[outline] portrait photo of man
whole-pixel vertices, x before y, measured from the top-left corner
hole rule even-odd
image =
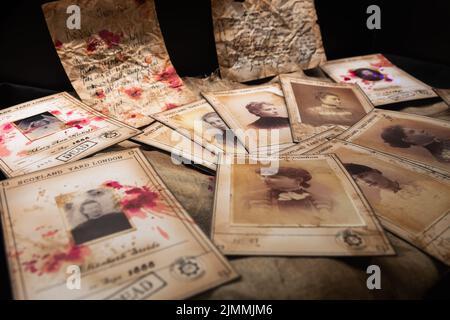
[[[44,112],[19,120],[15,121],[14,123],[21,133],[25,135],[28,139],[33,140],[39,139],[39,138],[50,135],[61,130],[64,126],[64,122],[63,122],[49,112]]]
[[[271,103],[262,101],[263,102],[252,102],[248,103],[245,107],[248,111],[250,113],[260,118],[246,126],[249,128],[258,129],[278,129],[285,128],[289,127],[289,121],[288,117],[287,112],[283,106],[278,106]]]
[[[117,201],[114,196],[113,190],[104,189],[100,188],[87,191],[73,196],[66,200],[62,207],[69,225],[71,234],[75,244],[79,245],[88,242],[109,236],[121,232],[128,230],[133,228],[126,215],[120,209]]]

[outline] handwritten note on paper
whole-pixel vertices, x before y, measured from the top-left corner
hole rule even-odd
[[[140,127],[152,122],[151,114],[179,106],[194,101],[195,97],[178,76],[168,56],[159,26],[153,0],[142,1],[126,0],[108,0],[104,1],[94,0],[64,0],[43,5],[43,9],[49,30],[64,68],[75,90],[83,101],[97,110],[135,127]],[[65,24],[70,15],[66,12],[68,5],[80,6],[81,29],[69,29]]]
[[[321,38],[320,29],[317,23],[317,18],[313,0],[272,0],[268,1],[248,0],[244,1],[226,0],[212,0],[212,11],[217,52],[222,77],[238,81],[248,81],[289,72],[316,67],[326,60]]]

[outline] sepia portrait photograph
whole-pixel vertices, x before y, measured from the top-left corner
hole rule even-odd
[[[292,143],[292,138],[289,119],[283,93],[278,85],[267,85],[255,87],[250,89],[242,89],[227,91],[203,93],[204,96],[220,116],[231,129],[237,130],[236,135],[249,151],[254,151],[259,148]]]
[[[334,140],[316,148],[311,153],[327,154],[332,153],[338,156],[346,169],[361,189],[383,226],[397,235],[426,251],[448,265],[450,261],[450,250],[440,245],[443,235],[439,233],[430,237],[427,230],[448,230],[449,224],[446,219],[450,213],[450,178],[446,176],[404,160],[339,140]],[[431,243],[440,249],[435,252],[429,249]]]
[[[268,255],[365,255],[369,254],[384,255],[394,253],[381,228],[372,209],[345,168],[334,155],[289,155],[264,158],[246,157],[239,157],[230,163],[219,162],[216,180],[217,193],[215,192],[212,235],[213,241],[229,254]]]
[[[174,110],[169,110],[152,115],[152,117],[170,127],[186,137],[199,143],[204,147],[214,152],[246,153],[245,149],[222,119],[209,104],[205,99],[193,103],[185,105]]]
[[[360,226],[364,224],[351,202],[337,177],[325,161],[307,162],[281,161],[279,167],[272,170],[257,165],[235,165],[232,172],[233,178],[233,210],[232,223],[237,224],[269,225],[276,226],[308,226],[312,227],[323,226]]]
[[[353,85],[345,85],[336,84],[314,80],[303,79],[286,76],[280,76],[284,92],[295,139],[299,141],[320,133],[334,126],[338,126],[349,127],[357,122],[373,109],[372,105],[358,87]]]
[[[22,119],[15,121],[14,124],[23,135],[30,140],[36,140],[43,137],[50,135],[64,129],[64,122],[59,119],[54,115],[47,111],[41,113]]]
[[[392,111],[385,111],[377,110],[365,120],[364,119],[346,132],[339,136],[339,138],[357,144],[400,157],[402,157],[445,171],[450,172],[450,123],[440,120],[415,115],[411,115]]]
[[[132,225],[125,214],[120,208],[119,202],[114,193],[114,190],[101,188],[86,191],[60,195],[56,197],[56,202],[63,214],[69,230],[75,244],[78,245],[108,237],[122,232],[129,231],[133,229]]]

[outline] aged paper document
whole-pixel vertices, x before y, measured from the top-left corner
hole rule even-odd
[[[349,127],[357,122],[373,109],[373,106],[362,91],[357,85],[349,84],[338,84],[314,80],[290,77],[291,76],[280,76],[281,83],[285,98],[293,135],[295,141],[299,142],[310,137],[336,126]]]
[[[155,122],[143,130],[142,134],[132,137],[132,140],[163,150],[171,154],[172,160],[175,163],[182,163],[187,164],[200,165],[214,171],[216,170],[217,162],[217,157],[215,153],[204,148],[199,144],[195,142],[169,127],[159,122]]]
[[[450,173],[450,122],[406,113],[375,109],[359,122],[336,138],[346,141],[412,161],[446,174]]]
[[[212,0],[212,13],[216,46],[219,64],[222,77],[242,82],[316,67],[326,60],[315,8],[313,0],[271,0],[267,1],[249,0],[245,1],[223,0]]]
[[[193,101],[195,97],[178,76],[170,60],[163,40],[155,10],[153,0],[140,1],[122,0],[89,1],[85,0],[64,0],[43,5],[43,10],[52,39],[63,66],[72,84],[82,101],[104,114],[111,116],[135,127],[140,127],[153,122],[149,115]],[[69,16],[66,11],[69,5],[76,5],[80,7],[81,20],[80,29],[68,29],[66,23]]]
[[[349,143],[337,140],[333,140],[324,144],[309,152],[311,154],[319,153],[324,154],[332,153],[338,156],[346,169],[351,175],[359,186],[384,227],[450,266],[450,177],[411,163],[407,161]]]
[[[131,149],[123,151],[105,154],[53,168],[14,178],[1,182],[1,196],[2,222],[14,297],[18,299],[175,299],[188,297],[233,279],[237,276],[229,264],[211,243],[164,185],[154,169],[138,149]],[[75,268],[81,272],[80,288],[71,291],[67,271]]]
[[[393,64],[385,57],[381,54],[372,54],[374,55],[361,56],[330,61],[320,67],[336,82],[351,83],[358,84],[375,106],[405,101],[436,97],[436,94],[431,87],[410,75]]]
[[[212,233],[212,240],[223,253],[233,255],[284,255],[317,256],[389,255],[394,253],[376,218],[372,209],[355,183],[334,155],[291,155],[266,158],[237,157],[229,161],[220,160],[217,171]]]
[[[139,130],[104,115],[87,106],[67,93],[59,93],[0,110],[0,168],[7,176],[11,177],[62,164],[83,158],[140,133]]]

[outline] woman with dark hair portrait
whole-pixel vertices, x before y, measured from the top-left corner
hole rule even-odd
[[[301,168],[281,167],[274,171],[268,170],[263,168],[257,169],[256,173],[260,175],[266,185],[269,189],[269,193],[264,201],[267,201],[266,205],[275,206],[282,210],[315,210],[321,212],[325,211],[329,212],[332,208],[332,204],[330,200],[325,197],[321,197],[317,195],[312,194],[308,189],[310,186],[309,182],[312,178],[311,174],[306,170]],[[261,201],[257,201],[252,204],[254,204]]]
[[[428,216],[423,214],[427,206],[427,203],[432,203],[438,208],[447,208],[448,201],[444,191],[437,192],[436,188],[436,184],[434,180],[418,174],[408,174],[407,171],[398,171],[398,168],[393,168],[389,171],[384,168],[383,164],[379,164],[377,168],[382,168],[383,172],[370,166],[353,163],[344,163],[344,166],[361,189],[375,211],[382,214],[386,219],[397,221],[404,227],[415,233],[423,230],[433,219],[435,212]],[[441,215],[441,210],[437,212]],[[401,176],[401,180],[397,178]]]
[[[384,79],[385,77],[383,74],[376,70],[371,69],[367,68],[359,68],[352,71],[356,76],[364,80],[371,81],[379,81]]]
[[[389,190],[392,192],[396,193],[400,190],[400,186],[398,182],[390,179],[384,176],[382,172],[376,169],[364,165],[352,163],[345,163],[344,165],[347,170],[356,181],[361,181],[369,186]]]
[[[381,134],[382,139],[392,147],[397,148],[408,148],[412,146],[416,146],[421,147],[429,151],[436,160],[442,162],[450,162],[450,139],[441,139],[436,137],[423,129],[419,129],[404,127],[400,125],[395,125],[384,128]]]
[[[250,128],[259,129],[272,129],[289,127],[289,120],[287,116],[287,111],[283,110],[281,106],[277,106],[273,104],[266,102],[250,102],[245,106],[248,112],[260,118],[247,126]]]

